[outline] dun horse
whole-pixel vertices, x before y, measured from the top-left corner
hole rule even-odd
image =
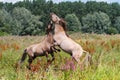
[[[54,52],[59,51],[61,50],[58,49],[54,47],[56,46],[53,46],[54,40],[53,39],[51,27],[49,27],[53,24],[49,24],[47,30],[47,34],[45,38],[42,42],[38,44],[34,44],[30,46],[25,49],[21,59],[19,63],[19,66],[22,64],[28,54],[29,58],[28,60],[29,66],[28,67],[30,70],[30,66],[33,60],[38,56],[46,56],[48,60],[48,54],[51,54],[52,58],[51,63],[54,59]]]
[[[87,53],[86,57],[87,56],[89,55],[89,57],[90,57],[89,53],[83,50],[81,46],[66,35],[66,26],[65,21],[57,16],[56,14],[52,13],[51,14],[51,19],[53,23],[54,26],[52,26],[54,30],[53,29],[54,35],[53,33],[53,38],[55,41],[54,45],[59,45],[60,48],[71,55],[73,59],[79,63],[79,64],[83,64],[81,63],[84,61],[80,62],[80,57],[82,56],[83,52]]]

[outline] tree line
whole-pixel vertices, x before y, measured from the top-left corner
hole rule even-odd
[[[66,20],[67,24],[68,31],[75,32],[90,33],[94,33],[103,34],[101,33],[110,34],[119,34],[120,32],[120,4],[118,3],[109,3],[103,2],[89,1],[85,3],[80,1],[70,2],[69,1],[65,2],[55,3],[51,0],[50,1],[42,0],[23,0],[25,1],[20,1],[16,3],[4,3],[0,2],[0,35],[10,34],[11,35],[40,35],[44,33],[45,31],[45,29],[49,22],[50,13],[53,12],[55,13]]]

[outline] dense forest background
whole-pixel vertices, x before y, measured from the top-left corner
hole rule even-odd
[[[95,33],[102,34],[100,33],[109,34],[119,34],[120,32],[120,4],[118,3],[111,3],[101,2],[89,1],[85,3],[80,1],[74,2],[67,2],[53,3],[53,1],[52,0],[48,1],[44,0],[32,0],[34,1],[28,0],[23,0],[25,1],[20,2],[22,1],[12,4],[14,3],[4,3],[0,2],[0,35],[40,35],[45,33],[45,29],[48,24],[50,20],[49,14],[52,12],[56,13],[58,15],[66,20],[67,24],[68,31],[72,32],[91,33]]]

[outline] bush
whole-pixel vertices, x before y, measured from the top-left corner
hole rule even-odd
[[[95,12],[92,14],[87,14],[86,16],[82,17],[82,21],[83,27],[82,28],[83,32],[93,33],[97,33],[101,34],[102,33],[106,33],[106,30],[110,27],[111,23],[111,22],[108,15],[106,13],[102,12]]]
[[[120,34],[120,16],[118,16],[115,20],[114,26],[118,31]]]
[[[66,22],[67,20],[67,26],[69,27],[67,27],[69,31],[71,31],[76,32],[81,30],[81,24],[78,18],[75,14],[67,14],[65,17]]]
[[[109,27],[107,31],[107,34],[117,34],[118,32],[118,30],[117,29],[113,27]]]
[[[1,31],[0,32],[0,36],[4,36],[9,35],[8,33]]]

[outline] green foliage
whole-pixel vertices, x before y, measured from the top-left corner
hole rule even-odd
[[[14,22],[13,30],[13,34],[18,35],[33,35],[40,34],[42,31],[43,23],[39,21],[40,17],[39,16],[35,16],[31,14],[31,12],[24,8],[16,8],[14,9],[13,10],[12,14],[15,24]]]
[[[43,28],[43,24],[40,20],[40,16],[36,16],[32,15],[30,11],[24,8],[14,8],[11,14],[4,9],[0,10],[0,29],[1,31],[9,34],[18,35],[35,35],[42,34]]]
[[[107,34],[117,34],[118,32],[118,30],[117,29],[113,27],[109,27],[107,31]]]
[[[74,31],[74,32],[82,30],[81,29],[81,24],[79,20],[75,14],[67,14],[65,17],[65,19],[67,23],[67,28],[68,26],[69,31]]]
[[[112,3],[111,5],[110,3],[110,7],[111,7],[108,12],[109,15],[113,24],[114,24],[116,17],[120,16],[120,7],[119,9],[120,5],[120,4],[116,3]]]
[[[111,22],[108,15],[106,13],[100,12],[94,12],[93,14],[89,14],[82,18],[83,27],[83,31],[85,32],[94,33],[106,33],[106,32],[108,28],[109,26],[110,28]]]
[[[78,19],[73,20],[72,18],[72,22],[76,21],[73,23],[72,24],[68,22],[68,25],[76,27],[75,28],[75,30],[71,27],[68,26],[69,30],[74,32],[77,31],[81,31],[81,25],[83,26],[82,28],[83,32],[87,32],[92,33],[90,32],[99,33],[107,33],[109,28],[107,28],[112,26],[112,27],[117,29],[120,34],[120,30],[116,27],[120,25],[116,22],[118,16],[119,18],[120,14],[120,4],[118,3],[97,2],[95,1],[88,1],[85,3],[80,1],[70,2],[71,1],[57,3],[57,4],[55,3],[51,0],[31,0],[33,1],[27,0],[23,0],[25,1],[21,1],[14,3],[16,4],[8,3],[4,3],[0,2],[0,7],[1,11],[0,12],[0,16],[2,13],[2,17],[0,17],[0,26],[2,26],[1,30],[7,33],[17,35],[35,35],[44,33],[47,25],[50,20],[50,18],[49,14],[52,12],[56,13],[59,16],[63,18],[64,18],[68,15],[72,14],[73,12]],[[93,21],[88,24],[90,25],[85,25],[85,22],[83,21],[83,17],[87,16],[90,15],[91,17],[92,20],[90,21]],[[15,12],[15,15],[17,14],[21,16],[21,20],[19,19],[18,21],[18,16],[17,16],[12,15],[14,10]],[[73,25],[78,25],[79,23],[81,21],[79,29],[75,26]],[[26,17],[24,17],[28,15],[31,15],[33,19]],[[21,15],[16,12],[18,12],[22,13],[23,12],[24,14],[21,14]],[[24,23],[22,19],[23,19],[27,20]],[[96,20],[93,18],[98,18],[98,20]],[[15,7],[16,9],[18,8],[19,10],[16,10],[15,11]],[[31,19],[29,20],[25,19],[26,18]],[[35,30],[33,32],[33,29],[37,29]],[[25,15],[25,12],[28,13]],[[23,10],[20,9],[21,7]],[[91,15],[95,15],[93,16],[92,17]],[[24,30],[21,29],[25,28]],[[40,23],[38,22],[39,20],[40,22]],[[28,11],[25,10],[27,9]],[[94,27],[89,27],[92,26]],[[13,18],[14,16],[14,20]],[[103,18],[103,22],[102,20]],[[69,19],[68,21],[70,21]],[[34,24],[34,28],[33,26]],[[23,9],[24,8],[26,9]],[[39,16],[41,17],[38,17]],[[35,17],[37,18],[34,18]],[[109,21],[106,21],[107,20]],[[97,22],[94,22],[95,21]],[[42,22],[44,23],[41,23]],[[26,24],[26,27],[25,26]]]
[[[120,32],[120,16],[116,18],[115,21],[114,27],[118,30],[119,34]]]
[[[1,31],[0,32],[0,36],[4,36],[8,35],[8,33]]]
[[[13,20],[10,14],[11,13],[8,13],[5,9],[1,9],[3,10],[0,10],[0,30],[3,32],[9,33],[10,35],[11,31],[11,26],[13,22]]]

